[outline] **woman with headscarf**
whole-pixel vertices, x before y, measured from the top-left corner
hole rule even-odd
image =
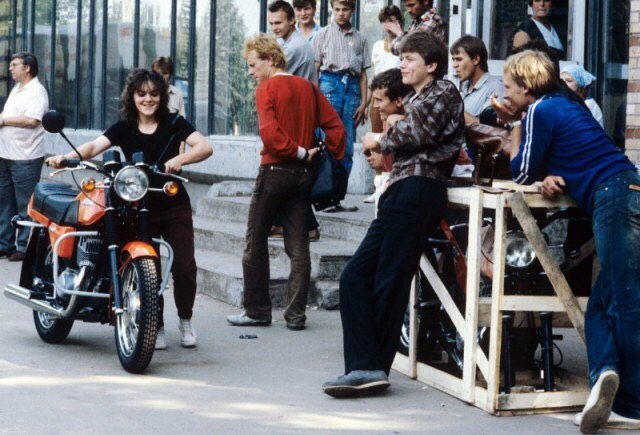
[[[560,78],[566,83],[569,88],[582,98],[594,117],[603,128],[603,114],[596,101],[592,98],[586,98],[589,89],[595,81],[596,77],[587,71],[580,65],[567,65],[561,69]]]

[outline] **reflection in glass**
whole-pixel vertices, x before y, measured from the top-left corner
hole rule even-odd
[[[174,85],[181,90],[184,96],[184,102],[187,113],[187,118],[192,121],[192,115],[190,112],[190,98],[188,86],[189,76],[188,64],[189,58],[190,13],[191,7],[191,0],[177,0],[177,6],[176,37],[176,59],[174,59]]]
[[[134,5],[133,0],[109,0],[108,5],[107,49],[106,76],[106,93],[105,110],[106,128],[119,120],[119,98],[129,72],[133,66],[133,27]]]
[[[0,1],[0,107],[4,106],[4,102],[5,102],[9,92],[9,83],[10,81],[8,67],[9,69],[9,57],[11,50],[11,34],[13,26],[13,17],[12,2],[4,0],[5,1]]]
[[[154,59],[158,56],[168,56],[170,52],[171,28],[171,8],[169,2],[160,2],[156,0],[141,0],[140,5],[140,31],[139,54],[139,67],[149,69]]]
[[[103,91],[104,87],[103,78],[104,69],[103,58],[104,51],[103,40],[104,31],[103,18],[103,14],[104,0],[95,0],[94,5],[95,22],[94,33],[94,55],[93,86],[91,101],[93,105],[93,114],[91,127],[95,129],[100,129],[104,127],[103,122]]]
[[[259,32],[260,9],[258,0],[218,0],[216,35],[215,105],[214,110],[216,134],[243,135],[257,135],[257,124],[255,106],[255,83],[253,79],[247,76],[247,69],[246,62],[241,54],[246,37],[253,35]],[[246,3],[254,2],[254,8]]]
[[[209,75],[210,24],[211,2],[198,2],[197,4],[195,41],[196,45],[196,56],[194,60],[194,112],[190,118],[198,131],[205,135],[209,134],[208,127]]]
[[[76,66],[77,10],[78,4],[77,0],[58,0],[56,10],[55,63],[54,92],[56,109],[63,113],[66,119],[66,125],[69,127],[76,127],[75,112],[75,86],[78,76]]]
[[[38,79],[51,94],[52,87],[50,82],[51,78],[51,48],[52,28],[51,24],[52,0],[36,0],[35,31],[34,54],[38,60],[39,66],[39,70]]]

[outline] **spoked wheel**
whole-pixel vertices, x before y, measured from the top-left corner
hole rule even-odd
[[[64,341],[71,331],[73,324],[73,320],[63,319],[58,319],[54,318],[48,314],[33,310],[33,315],[35,327],[38,334],[43,341],[50,344],[59,344]],[[53,255],[50,245],[47,251],[47,255],[45,259],[43,280],[53,286],[53,270],[52,261]],[[68,300],[58,299],[51,304],[57,308],[66,308],[69,302]]]
[[[122,273],[122,291],[123,313],[117,316],[115,324],[115,340],[119,359],[124,369],[132,373],[141,373],[146,369],[152,358],[157,334],[158,316],[158,275],[155,263],[152,259],[144,258],[133,260],[126,264]]]

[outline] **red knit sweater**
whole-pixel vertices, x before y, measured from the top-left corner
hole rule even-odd
[[[318,88],[310,82],[302,78],[286,74],[278,74],[258,85],[256,93],[256,102],[258,115],[259,131],[263,144],[261,164],[268,164],[297,159],[298,146],[308,149],[313,145],[314,131],[318,123],[317,107],[319,108],[319,125],[326,133],[325,144],[333,153],[337,159],[343,159],[346,143],[346,131],[339,117],[331,105]],[[312,86],[315,86],[315,97]],[[317,95],[317,106],[315,103]]]

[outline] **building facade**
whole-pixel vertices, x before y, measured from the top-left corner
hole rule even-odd
[[[41,64],[39,78],[49,92],[51,106],[65,114],[68,127],[80,136],[106,128],[118,119],[118,101],[127,74],[134,67],[148,67],[157,55],[170,55],[176,63],[175,83],[185,94],[187,116],[203,134],[208,135],[216,150],[259,147],[254,101],[254,83],[246,74],[246,67],[241,52],[246,37],[265,30],[267,0],[0,0],[0,109],[11,88],[8,65],[11,54],[23,50],[35,52]],[[592,94],[604,111],[606,129],[619,146],[624,146],[632,159],[640,159],[640,0],[556,0],[553,7],[554,25],[566,43],[567,61],[581,63],[598,78]],[[436,5],[447,23],[450,43],[465,33],[481,36],[489,49],[491,73],[499,75],[516,27],[528,14],[527,0],[436,0]],[[401,0],[358,0],[354,22],[369,40],[369,47],[382,36],[377,17],[379,9],[386,4],[400,4]],[[253,176],[256,170],[245,162],[232,163],[233,155],[226,157],[217,152],[218,161],[229,159],[221,168],[217,162],[206,171],[221,170],[221,176]],[[324,25],[332,17],[328,0],[318,0],[318,21]],[[363,186],[367,185],[368,177],[361,175]]]

